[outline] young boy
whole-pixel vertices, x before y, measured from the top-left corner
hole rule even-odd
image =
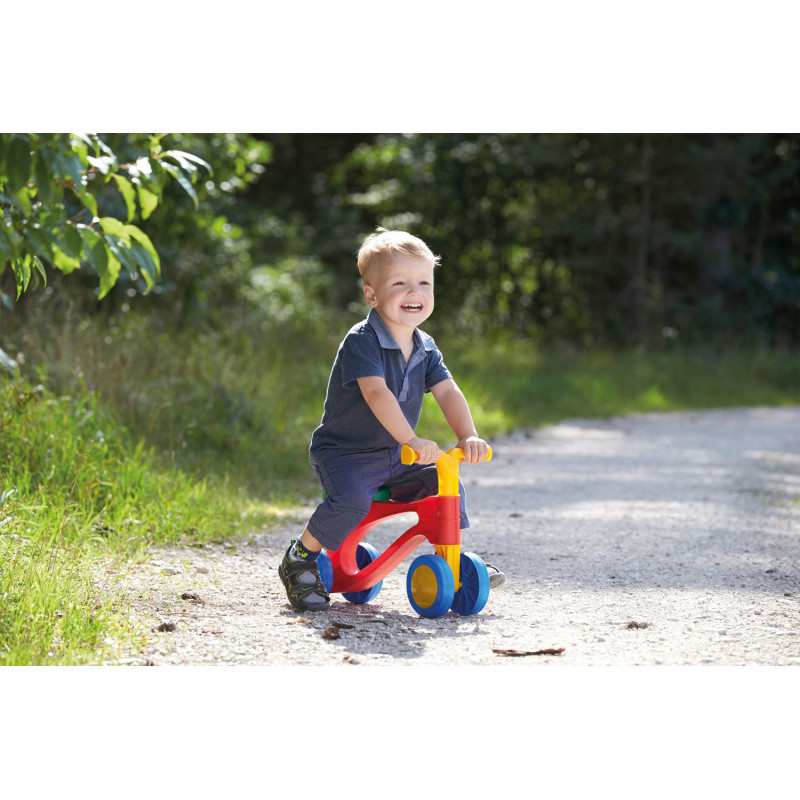
[[[488,444],[478,436],[467,402],[445,366],[433,339],[416,327],[430,317],[434,307],[434,268],[440,261],[422,240],[407,233],[380,229],[365,239],[358,253],[358,268],[363,280],[363,294],[371,309],[367,319],[353,327],[341,343],[330,376],[321,424],[313,433],[309,457],[327,497],[313,513],[299,541],[292,541],[278,570],[291,605],[298,610],[322,610],[329,606],[330,598],[320,578],[316,560],[322,548],[335,551],[368,513],[373,495],[380,486],[388,486],[392,501],[410,502],[438,493],[438,480],[434,464],[441,452],[436,443],[415,435],[425,392],[432,392],[469,463],[477,463],[488,457]],[[407,444],[420,456],[416,464],[407,467],[400,463],[400,445]],[[469,527],[463,484],[459,484],[461,529]],[[489,567],[491,582],[499,584],[504,577],[495,567]]]

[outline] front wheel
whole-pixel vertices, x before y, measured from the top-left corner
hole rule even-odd
[[[439,617],[445,614],[452,604],[455,593],[453,575],[450,567],[444,559],[436,555],[423,555],[415,559],[410,566],[407,577],[407,593],[411,605],[418,614],[427,618]]]
[[[461,588],[455,593],[451,609],[461,616],[476,614],[483,609],[488,599],[490,590],[488,571],[483,561],[476,554],[462,552],[460,560],[460,576]]]

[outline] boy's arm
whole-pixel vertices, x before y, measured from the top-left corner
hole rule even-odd
[[[442,453],[435,442],[417,437],[413,429],[406,419],[396,398],[386,384],[384,378],[377,376],[371,376],[356,379],[365,400],[379,421],[399,444],[408,444],[417,454],[419,463],[426,464],[435,462]]]
[[[467,402],[463,394],[453,379],[449,378],[437,383],[430,390],[442,411],[446,420],[458,439],[458,446],[464,451],[465,461],[469,463],[478,463],[488,457],[489,449],[487,443],[478,436]]]

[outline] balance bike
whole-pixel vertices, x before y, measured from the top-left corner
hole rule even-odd
[[[439,494],[409,503],[391,502],[387,487],[381,487],[374,497],[368,514],[335,552],[322,550],[318,562],[321,578],[328,591],[341,593],[351,603],[367,603],[376,597],[382,586],[383,579],[408,555],[425,540],[435,546],[435,554],[420,555],[412,563],[408,572],[406,586],[410,604],[419,615],[430,618],[441,616],[451,609],[459,615],[471,615],[482,611],[489,597],[489,575],[484,563],[475,553],[461,552],[461,538],[459,504],[459,466],[464,460],[463,449],[453,448],[440,456],[436,463],[439,486]],[[418,522],[407,530],[382,553],[362,540],[376,525],[388,519],[407,512],[417,513]],[[401,462],[406,465],[414,464],[418,457],[412,448],[404,445],[401,451]],[[493,456],[490,449],[486,462]]]

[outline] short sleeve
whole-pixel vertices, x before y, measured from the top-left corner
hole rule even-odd
[[[451,374],[445,365],[440,351],[435,347],[427,351],[425,382],[425,392],[429,392],[432,387],[443,381],[452,377]]]
[[[349,334],[342,343],[340,354],[340,360],[342,372],[342,386],[351,385],[360,378],[373,376],[386,377],[381,356],[381,347],[376,337],[368,332],[359,332]]]

